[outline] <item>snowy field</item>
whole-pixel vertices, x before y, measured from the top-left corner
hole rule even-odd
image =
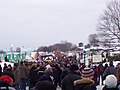
[[[120,64],[120,61],[115,61],[114,60],[113,65],[116,67],[119,62]],[[103,66],[107,63],[109,66],[109,62],[105,62],[104,64],[103,62]]]
[[[10,64],[13,68],[14,64],[14,63],[7,62],[1,61],[3,62],[0,62],[1,67],[3,68],[5,63],[8,65]]]
[[[113,65],[116,67],[119,62],[120,64],[120,61],[115,61],[114,60]],[[102,66],[105,66],[106,63],[109,65],[109,62],[106,62],[102,64],[104,65]],[[98,66],[100,64],[92,64]]]

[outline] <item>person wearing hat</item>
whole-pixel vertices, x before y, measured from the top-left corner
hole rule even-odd
[[[93,69],[89,68],[90,67],[86,67],[82,70],[81,77],[83,79],[81,79],[74,81],[74,86],[75,86],[74,90],[96,90],[96,86],[94,85],[94,81],[92,80],[94,77],[94,73]]]
[[[63,78],[62,83],[62,90],[74,90],[74,81],[80,79],[81,79],[80,73],[78,73],[79,69],[77,65],[74,64],[70,66],[70,73]]]
[[[40,81],[45,81],[45,80],[49,81],[53,83],[53,72],[52,68],[46,68],[44,74],[37,80]]]
[[[114,75],[110,74],[112,75],[108,75],[105,80],[105,85],[102,90],[119,90],[117,86],[117,79]]]
[[[13,83],[13,79],[9,76],[8,75],[4,75],[0,77],[0,90],[17,90],[12,87]]]
[[[58,64],[55,64],[54,68],[53,66],[53,73],[54,83],[57,89],[58,84],[60,88],[61,86],[61,75],[62,71],[59,65]]]

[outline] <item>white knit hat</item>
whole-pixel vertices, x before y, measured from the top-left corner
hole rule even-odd
[[[105,80],[105,85],[108,87],[112,87],[110,88],[115,87],[116,87],[117,83],[117,78],[113,75],[108,75]]]

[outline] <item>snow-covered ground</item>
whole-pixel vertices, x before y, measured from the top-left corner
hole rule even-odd
[[[120,64],[120,61],[114,61],[113,64],[116,68],[116,66],[119,62]],[[103,62],[103,66],[107,63],[109,66],[109,62],[105,62],[104,64]]]
[[[97,88],[97,90],[103,90],[101,89],[105,86],[103,85],[98,85]]]
[[[119,62],[120,64],[120,61],[113,61],[113,65],[116,67]],[[102,66],[105,66],[106,63],[109,65],[109,62],[106,62],[102,64],[104,65]],[[93,64],[94,67],[94,65],[98,66],[100,64]]]
[[[10,64],[13,68],[14,64],[15,63],[6,62],[2,61],[1,63],[0,61],[0,65],[1,65],[3,69],[5,62],[8,66]]]

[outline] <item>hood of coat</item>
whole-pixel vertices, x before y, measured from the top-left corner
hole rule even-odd
[[[74,82],[74,86],[81,84],[92,85],[94,84],[94,81],[88,78],[84,78],[84,79],[75,80]]]

